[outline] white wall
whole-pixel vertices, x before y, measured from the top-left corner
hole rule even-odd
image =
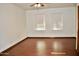
[[[26,37],[25,28],[26,24],[25,26],[26,22],[25,24],[26,20],[25,17],[25,13],[23,9],[20,8],[15,6],[16,5],[10,4],[6,4],[8,3],[4,4],[3,3],[1,4],[0,5],[0,52],[8,48],[16,43],[20,41]]]
[[[26,18],[27,26],[26,24],[27,30],[28,31],[26,31],[29,37],[76,37],[76,8],[74,7],[65,7],[63,8],[58,8],[46,9],[38,10],[40,11],[34,10],[26,11],[26,17],[27,19]],[[46,22],[48,25],[47,26],[47,30],[43,31],[38,31],[34,30],[34,24],[36,21],[37,20],[33,18],[33,15],[36,14],[47,14],[47,15],[52,13],[62,13],[63,15],[63,27],[64,25],[63,30],[58,31],[54,31],[50,29],[52,25],[49,21],[50,17],[49,19],[50,16],[47,16],[46,18]]]

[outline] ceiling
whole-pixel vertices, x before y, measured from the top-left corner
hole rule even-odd
[[[44,3],[45,6],[40,8],[40,9],[51,8],[56,8],[65,7],[69,7],[76,6],[76,4],[74,3]],[[20,7],[26,10],[33,10],[37,8],[31,7],[31,5],[35,3],[16,3],[15,5]]]

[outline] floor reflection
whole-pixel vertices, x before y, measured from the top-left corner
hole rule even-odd
[[[56,41],[52,43],[52,47],[53,51],[62,51],[63,47],[61,43],[61,42]]]
[[[37,41],[37,45],[36,43],[37,47],[36,45],[37,51],[37,55],[45,55],[46,53],[45,54],[46,48],[46,46],[45,41]]]
[[[67,53],[63,52],[62,53],[63,47],[63,46],[61,42],[55,41],[56,42],[52,42],[52,50],[54,50],[50,53],[53,55],[65,55]]]

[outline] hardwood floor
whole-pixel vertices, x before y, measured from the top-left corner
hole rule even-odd
[[[7,50],[8,51],[4,51],[4,53],[8,53],[9,55],[18,56],[75,56],[76,55],[75,48],[75,43],[76,39],[74,38],[58,38],[60,39],[56,38],[46,38],[48,39],[44,38],[28,38],[28,39],[23,41],[17,45],[12,48]]]

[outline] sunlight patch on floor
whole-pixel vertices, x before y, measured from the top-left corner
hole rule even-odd
[[[53,51],[62,51],[63,47],[61,43],[57,41],[56,41],[52,43],[52,47]]]
[[[46,46],[44,41],[38,41],[37,44],[36,49],[37,47],[37,54],[40,55],[45,55],[46,53],[45,54],[46,48]]]

